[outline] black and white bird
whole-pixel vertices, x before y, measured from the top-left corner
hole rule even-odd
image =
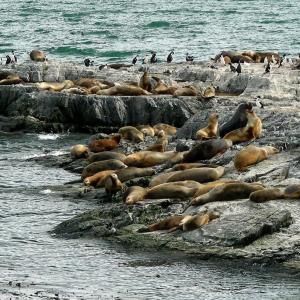
[[[263,109],[264,108],[264,104],[262,103],[261,98],[262,97],[258,96],[256,98],[256,106]]]
[[[152,51],[151,53],[152,53],[150,60],[150,63],[157,63],[157,61],[156,52]]]
[[[174,51],[172,50],[167,57],[167,63],[171,63],[173,59],[173,57]]]
[[[139,55],[137,55],[133,58],[132,63],[134,66],[137,62]]]
[[[143,59],[142,60],[142,64],[147,64],[149,61],[148,55],[145,55]]]
[[[233,63],[229,63],[230,68],[231,72],[235,72],[238,70],[231,64]]]
[[[94,61],[92,61],[88,58],[85,58],[87,59],[84,59],[84,64],[86,67],[93,66],[94,65]]]
[[[194,61],[194,56],[190,55],[188,54],[190,53],[186,53],[186,62],[190,62]]]
[[[5,64],[7,65],[13,62],[12,61],[12,60],[10,56],[8,55],[6,55],[6,63]]]
[[[236,69],[236,71],[238,74],[238,75],[242,73],[242,70],[240,60]]]
[[[17,63],[17,56],[16,56],[14,51],[12,49],[11,53],[12,51],[13,62],[16,63]]]
[[[270,73],[271,68],[270,61],[269,61],[265,69],[265,73],[264,74]]]
[[[285,63],[286,59],[286,54],[282,54],[284,55],[280,58],[278,65],[279,64],[278,68],[280,68],[283,64],[284,61]]]

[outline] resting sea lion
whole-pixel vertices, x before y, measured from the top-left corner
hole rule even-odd
[[[88,156],[88,160],[90,163],[98,161],[106,160],[111,159],[116,159],[120,161],[124,161],[126,157],[126,155],[122,153],[111,151],[105,151],[97,153],[92,153]]]
[[[207,139],[216,138],[217,134],[218,126],[218,114],[214,113],[210,115],[209,119],[208,126],[197,131],[196,135],[196,139]]]
[[[211,221],[220,217],[220,214],[217,212],[208,212],[206,213],[200,213],[185,219],[179,224],[179,227],[182,227],[183,232],[184,231],[188,231],[196,229],[208,224]]]
[[[124,163],[118,160],[114,159],[108,159],[110,160],[106,160],[94,162],[90,164],[83,169],[82,176],[83,179],[87,177],[89,177],[99,172],[107,170],[113,170],[122,169],[127,167]]]
[[[137,202],[143,201],[147,192],[147,189],[139,186],[130,186],[125,192],[123,196],[123,200],[127,205],[131,205],[136,203]]]
[[[284,195],[286,199],[300,199],[300,184],[293,184],[295,185],[291,185],[285,188]]]
[[[213,139],[211,140],[210,140],[198,143],[194,146],[193,146],[191,150],[186,153],[183,158],[183,162],[187,163],[194,162],[200,160],[205,160],[210,159],[218,154],[222,154],[228,150],[232,145],[232,141],[231,140],[223,139]]]
[[[172,163],[176,163],[182,160],[183,156],[184,153],[178,152],[169,151],[165,152],[143,151],[140,151],[127,156],[125,160],[125,164],[129,166],[142,167],[149,167],[165,163],[170,161]]]
[[[149,187],[153,187],[159,185],[163,183],[166,183],[168,179],[169,178],[175,174],[179,173],[179,171],[172,171],[170,172],[162,173],[157,175],[153,177],[149,184]]]
[[[22,83],[23,81],[19,76],[15,74],[10,74],[12,75],[8,75],[5,79],[0,80],[0,85],[10,85]]]
[[[62,90],[63,93],[67,93],[81,95],[88,95],[89,93],[87,89],[79,87],[74,87],[70,88]]]
[[[108,170],[104,171],[98,172],[97,173],[91,176],[85,178],[84,180],[84,184],[88,186],[92,185],[93,186],[98,186],[103,187],[105,186],[105,182],[107,178],[110,174],[114,173],[114,170]]]
[[[180,171],[189,169],[198,168],[206,167],[211,168],[215,168],[219,166],[217,165],[210,164],[198,163],[180,163],[175,165],[167,172],[176,171]]]
[[[242,199],[248,198],[251,193],[258,190],[262,190],[264,188],[262,185],[258,184],[251,184],[243,182],[238,182],[240,183],[230,183],[221,185],[216,187],[207,193],[198,197],[193,199],[192,205],[202,205],[210,202],[219,201],[226,201]]]
[[[168,138],[164,131],[162,130],[160,131],[159,131],[157,135],[157,139],[155,143],[154,144],[150,146],[145,149],[146,151],[150,151],[165,152],[168,144]]]
[[[46,60],[45,53],[44,55],[43,51],[37,50],[33,50],[30,52],[30,56],[31,60],[39,62],[42,62]]]
[[[254,139],[260,138],[262,130],[262,123],[260,119],[255,113],[254,111],[248,112],[249,111],[246,112],[248,121],[245,127],[234,130],[228,133],[224,136],[224,139],[228,139],[232,141],[233,144],[242,142],[256,140]]]
[[[170,182],[157,185],[156,186],[149,189],[145,197],[147,199],[169,199],[174,198],[178,199],[179,198],[186,199],[194,196],[194,195],[197,191],[202,185],[199,183],[195,181],[189,180],[185,180],[187,181]]]
[[[267,201],[279,199],[284,199],[284,192],[278,188],[264,188],[266,189],[256,191],[251,193],[249,197],[250,200],[257,203],[265,202]]]
[[[107,89],[98,90],[97,95],[110,95],[129,96],[149,95],[151,94],[151,93],[139,87],[131,85],[127,85],[123,84],[124,85],[116,85]]]
[[[238,152],[235,156],[234,160],[234,164],[235,168],[239,171],[246,171],[248,166],[256,164],[266,159],[271,155],[274,154],[279,153],[279,150],[275,148],[270,146],[262,147],[258,147],[251,145],[249,145]]]
[[[122,183],[119,179],[117,175],[118,174],[113,173],[109,175],[108,176],[105,182],[105,190],[109,197],[113,196],[111,195],[117,192],[123,188],[123,184]]]
[[[136,128],[132,126],[124,126],[126,127],[121,127],[118,131],[122,138],[136,143],[142,142],[144,139],[144,134]]]
[[[184,86],[186,87],[181,87],[175,90],[176,91],[172,94],[175,96],[197,96],[197,91],[195,87],[193,86]]]
[[[228,121],[220,126],[219,133],[221,138],[222,138],[228,133],[236,129],[240,128],[245,127],[248,121],[246,111],[248,110],[252,111],[252,104],[250,103],[241,103],[238,107],[232,118]]]
[[[162,129],[167,135],[175,135],[177,131],[177,128],[168,124],[160,123],[155,125],[154,124],[153,128],[155,132],[156,136]]]
[[[88,157],[89,153],[89,151],[88,147],[84,145],[78,144],[79,145],[74,145],[71,149],[71,151],[70,149],[71,155],[72,157],[77,159],[80,158],[84,158]]]
[[[115,135],[114,135],[109,139],[94,140],[90,142],[90,143],[88,146],[91,152],[100,152],[104,151],[111,150],[115,149],[119,144],[121,139],[121,135],[117,134]]]
[[[167,179],[167,182],[173,182],[178,181],[191,180],[196,181],[200,183],[203,183],[216,180],[220,178],[224,173],[224,167],[220,166],[216,168],[204,168],[206,167],[200,168],[195,168],[182,171],[180,171],[177,173],[171,176]]]
[[[149,125],[137,125],[139,126],[135,126],[136,128],[144,134],[144,136],[149,136],[153,137],[155,134],[153,127],[152,127]]]
[[[62,82],[45,82],[37,83],[37,87],[42,90],[46,90],[58,92],[62,91],[64,89],[68,89],[73,87],[74,85],[73,81],[69,80],[65,80]]]

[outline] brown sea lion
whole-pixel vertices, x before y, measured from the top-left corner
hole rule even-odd
[[[145,71],[141,77],[139,83],[139,87],[149,92],[151,91],[152,87],[150,80],[150,77],[148,71]]]
[[[117,175],[118,174],[113,173],[107,176],[105,183],[105,190],[108,196],[110,197],[117,192],[121,190],[122,190],[123,186],[122,182],[119,179]]]
[[[211,140],[210,140],[198,143],[194,146],[193,146],[191,150],[184,154],[183,161],[181,162],[188,163],[195,162],[195,161],[211,159],[212,158],[218,154],[222,154],[228,150],[232,145],[232,141],[231,140],[223,139],[213,139]]]
[[[97,161],[90,164],[83,169],[82,175],[82,179],[84,179],[87,177],[89,177],[99,172],[107,170],[113,170],[122,169],[127,167],[124,163],[118,160],[114,159],[108,159],[110,160]]]
[[[149,136],[153,137],[155,134],[153,127],[149,125],[139,125],[134,127],[136,127],[136,128],[144,134],[144,136]]]
[[[230,183],[221,185],[214,188],[207,193],[193,199],[192,204],[193,205],[202,205],[210,202],[219,201],[226,201],[242,199],[248,198],[251,193],[258,190],[262,190],[264,188],[262,185],[258,184],[251,184],[243,182],[238,182],[240,183]]]
[[[216,90],[215,87],[211,86],[206,87],[203,91],[202,89],[201,96],[202,98],[208,100],[213,98],[213,96],[214,98],[216,94]]]
[[[111,151],[102,151],[104,152],[94,153],[90,153],[88,157],[88,160],[90,163],[98,161],[106,160],[111,159],[116,159],[123,162],[125,160],[126,156],[125,154],[117,152]]]
[[[248,112],[249,111],[246,112],[248,121],[245,127],[234,130],[228,133],[224,136],[224,139],[228,139],[232,141],[233,144],[239,143],[241,142],[252,141],[256,139],[260,138],[262,130],[262,124],[261,120],[256,114],[254,111]]]
[[[71,87],[73,88],[63,89],[62,92],[65,93],[73,94],[82,95],[88,95],[89,93],[87,89],[79,87]]]
[[[127,156],[125,160],[125,164],[129,166],[142,167],[149,167],[161,164],[168,162],[176,163],[182,160],[183,156],[184,153],[171,151],[164,152],[144,151],[139,151],[141,152],[136,152]]]
[[[222,138],[228,133],[236,129],[240,128],[245,127],[248,121],[247,115],[246,112],[252,110],[252,104],[250,103],[241,103],[238,107],[236,111],[231,119],[220,126],[219,133],[221,138]]]
[[[123,196],[123,200],[127,205],[131,205],[144,200],[145,196],[147,192],[147,188],[145,188],[138,186],[130,186],[125,192]]]
[[[174,165],[168,172],[176,171],[180,171],[189,169],[198,168],[206,167],[211,168],[215,168],[219,166],[217,165],[210,164],[198,163],[181,163]]]
[[[169,199],[173,198],[180,199],[186,199],[194,196],[194,195],[197,191],[202,185],[199,183],[195,181],[189,180],[185,180],[187,181],[170,182],[157,185],[155,187],[149,188],[149,189],[145,197],[147,199]]]
[[[146,148],[145,151],[150,151],[165,152],[168,144],[168,138],[164,131],[162,130],[160,131],[159,131],[157,135],[157,139],[155,143]]]
[[[186,87],[181,87],[175,90],[176,91],[172,94],[175,96],[197,96],[197,89],[193,86],[184,86]]]
[[[98,87],[101,89],[106,89],[112,86],[110,85],[105,84],[94,78],[81,78],[73,83],[75,83],[75,85],[86,88],[86,89],[90,89],[97,86]]]
[[[287,199],[300,199],[300,184],[295,184],[291,185],[285,188],[284,193],[284,197]]]
[[[220,214],[217,212],[212,211],[212,212],[201,213],[194,215],[189,218],[183,219],[183,220],[179,225],[179,227],[181,227],[183,231],[188,231],[196,229],[208,224],[211,221],[220,217]]]
[[[44,53],[42,52],[44,51],[36,50],[32,50],[30,53],[30,58],[32,61],[43,62],[46,60],[46,57]]]
[[[68,89],[74,87],[74,85],[73,81],[69,80],[65,80],[62,82],[45,82],[37,83],[37,87],[41,90],[47,90],[51,91],[58,92],[62,91],[64,89]]]
[[[110,95],[129,96],[149,95],[151,94],[151,93],[139,87],[131,85],[127,85],[123,84],[124,85],[116,85],[107,89],[102,89],[97,92],[97,95]]]
[[[84,184],[88,186],[95,186],[100,185],[98,186],[104,187],[105,186],[105,182],[107,178],[110,174],[114,173],[115,170],[108,170],[104,171],[98,172],[97,173],[91,176],[85,178],[84,180]]]
[[[267,201],[279,199],[284,199],[284,193],[281,189],[277,188],[264,188],[266,189],[256,191],[251,193],[249,197],[250,200],[257,203],[265,202]]]
[[[235,168],[239,171],[243,171],[247,170],[247,167],[258,163],[266,159],[271,155],[274,154],[279,153],[279,150],[273,147],[269,146],[262,147],[258,147],[251,145],[249,145],[238,152],[235,156],[234,160],[234,164]]]
[[[218,124],[218,114],[216,113],[214,113],[210,115],[209,118],[208,126],[197,131],[196,134],[196,139],[201,139],[199,140],[206,139],[217,138]]]
[[[179,173],[179,171],[173,171],[169,172],[163,173],[157,175],[153,177],[149,184],[149,187],[153,187],[163,183],[166,183],[168,179],[169,178],[175,174]]]
[[[121,134],[122,138],[136,143],[142,142],[144,139],[144,134],[136,128],[132,126],[124,126],[126,127],[121,127],[118,132]]]
[[[177,128],[171,125],[162,123],[161,123],[154,125],[153,128],[155,132],[156,136],[162,129],[167,135],[175,135],[177,131]]]
[[[173,182],[178,181],[191,180],[196,181],[200,183],[206,183],[204,182],[214,181],[218,179],[223,175],[225,170],[224,167],[220,166],[216,168],[204,168],[206,167],[200,168],[195,168],[182,171],[180,171],[167,179],[167,182]]]
[[[78,144],[79,145],[74,145],[71,149],[71,151],[70,149],[71,155],[72,157],[77,159],[80,158],[84,158],[88,157],[89,153],[89,151],[88,147],[84,145]]]
[[[96,152],[94,153],[105,151],[112,150],[116,148],[119,144],[121,139],[121,135],[117,134],[115,134],[109,139],[94,140],[90,142],[90,143],[88,146],[91,152]]]
[[[5,79],[0,80],[0,85],[8,85],[19,84],[23,82],[23,81],[19,76],[15,74],[10,74],[12,75],[8,75]]]
[[[243,52],[243,55],[246,55],[252,58],[255,62],[259,63],[263,63],[265,60],[266,57],[268,61],[268,62],[272,62],[273,59],[273,57],[276,62],[279,62],[281,58],[279,54],[274,52],[262,52],[250,51],[247,51]]]

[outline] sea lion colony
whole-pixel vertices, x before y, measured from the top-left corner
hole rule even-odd
[[[200,161],[210,159],[218,155],[222,155],[236,144],[244,142],[251,142],[261,137],[263,123],[254,111],[251,103],[240,103],[232,117],[228,116],[225,122],[219,126],[218,114],[214,112],[209,116],[207,126],[198,130],[196,134],[197,139],[202,140],[194,145],[191,149],[183,151],[167,151],[169,139],[176,135],[176,127],[166,124],[128,126],[122,127],[108,138],[94,140],[87,145],[74,145],[71,149],[71,154],[74,159],[85,159],[89,163],[83,170],[81,177],[84,185],[105,189],[109,197],[118,192],[126,205],[136,205],[147,199],[155,199],[172,198],[190,200],[190,205],[195,206],[206,204],[215,201],[237,200],[247,198],[255,202],[263,202],[275,199],[300,199],[300,185],[291,185],[282,190],[277,188],[264,186],[258,182],[250,183],[235,180],[221,179],[226,172],[224,166],[205,164]],[[133,95],[170,94],[176,96],[196,96],[200,94],[194,86],[166,85],[160,78],[153,76],[145,68],[139,82],[118,84],[93,78],[82,78],[76,81],[66,80],[60,83],[50,83],[44,82],[36,84],[39,89],[54,92],[64,92],[80,94],[115,95]],[[211,211],[194,215],[185,215],[184,210],[180,216],[173,216],[149,226],[147,231],[164,230],[173,231],[179,229],[186,231],[201,227],[220,217],[219,213]],[[276,53],[223,51],[215,57],[214,61],[232,66],[232,63],[239,63],[238,74],[241,74],[240,63],[270,63],[282,65],[282,58]],[[280,151],[272,146],[260,147],[249,145],[240,150],[235,156],[233,162],[237,174],[266,159],[271,155],[275,155]],[[142,143],[146,136],[153,137],[157,140],[145,150],[132,153],[123,153],[117,151],[121,141],[125,140],[134,143]],[[126,187],[126,181],[136,178],[154,175],[148,187],[136,186]],[[24,83],[15,74],[4,74],[0,81],[0,85]],[[35,50],[30,56],[33,61],[46,61],[43,53]],[[164,166],[163,172],[158,172],[157,166]],[[210,89],[209,97],[202,93],[202,97],[210,98],[213,94]]]

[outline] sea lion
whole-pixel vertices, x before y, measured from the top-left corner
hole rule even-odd
[[[210,164],[198,163],[180,163],[175,165],[167,172],[176,171],[180,171],[189,169],[198,168],[206,167],[211,168],[215,168],[219,166],[217,165]]]
[[[90,164],[83,169],[82,175],[82,179],[89,177],[101,171],[109,170],[113,170],[122,169],[127,167],[124,163],[118,160],[114,159],[108,159],[110,160],[97,161]]]
[[[151,176],[155,173],[154,169],[150,168],[143,168],[130,167],[126,168],[115,170],[111,173],[113,173],[117,174],[118,177],[121,182],[125,182],[132,179],[140,177]],[[104,177],[101,177],[95,185],[97,188],[101,188],[105,186],[105,181],[107,177],[108,176]]]
[[[191,180],[196,181],[200,183],[206,183],[204,182],[214,181],[218,179],[224,174],[225,168],[221,166],[220,166],[216,168],[204,168],[206,167],[200,168],[195,168],[182,171],[180,171],[177,173],[171,176],[167,179],[167,182],[173,182],[178,181]]]
[[[169,182],[157,185],[155,187],[149,188],[149,189],[145,197],[147,199],[169,199],[174,198],[179,199],[186,199],[194,196],[194,195],[197,191],[202,185],[199,183],[195,181],[189,180],[185,180],[187,181]]]
[[[89,93],[87,89],[79,87],[71,87],[73,88],[63,89],[62,91],[63,93],[67,93],[81,95],[88,95]]]
[[[207,100],[211,99],[216,96],[216,91],[215,87],[211,86],[207,86],[209,87],[203,88],[205,89],[201,91],[201,96],[202,98]]]
[[[248,51],[244,51],[242,54],[252,58],[255,62],[259,63],[263,63],[267,57],[268,62],[273,62],[273,57],[277,63],[278,62],[279,62],[281,58],[279,54],[274,52],[264,52]]]
[[[197,89],[193,86],[184,86],[186,87],[181,87],[175,90],[173,94],[175,96],[197,96]]]
[[[118,132],[121,136],[124,139],[137,143],[142,142],[144,139],[144,134],[136,128],[132,126],[124,126],[126,127],[121,127]]]
[[[88,147],[84,145],[78,144],[73,146],[70,151],[72,157],[77,159],[81,158],[85,158],[88,157],[89,153],[89,151]]]
[[[300,199],[300,184],[295,184],[291,185],[285,188],[284,193],[284,197],[287,199]]]
[[[245,127],[248,121],[246,111],[251,111],[252,109],[252,104],[250,103],[241,103],[238,107],[236,111],[231,119],[220,126],[219,133],[220,137],[222,138],[228,133],[236,129],[240,128]]]
[[[134,127],[136,127],[136,128],[144,134],[144,136],[149,136],[153,137],[155,134],[153,127],[149,125],[139,125]]]
[[[254,202],[259,203],[260,203],[272,200],[280,199],[284,199],[284,193],[281,189],[277,188],[264,188],[266,189],[256,191],[251,193],[249,196],[249,199]]]
[[[183,219],[181,223],[180,222],[179,227],[181,227],[183,231],[190,231],[201,227],[208,224],[211,221],[220,217],[220,215],[218,212],[212,211],[213,212],[200,213],[190,217],[190,218]]]
[[[115,149],[119,144],[121,139],[121,135],[117,134],[115,135],[114,135],[109,139],[94,140],[90,142],[88,146],[91,152],[100,152],[104,151],[111,150]]]
[[[150,151],[165,152],[168,144],[168,138],[164,131],[162,130],[160,131],[159,131],[157,135],[157,139],[155,143],[146,148],[145,151]]]
[[[125,192],[123,196],[123,200],[127,205],[131,205],[136,203],[137,202],[143,201],[147,192],[147,188],[145,188],[138,186],[130,186]]]
[[[226,201],[242,199],[248,198],[251,193],[255,191],[264,189],[263,185],[257,184],[251,184],[243,182],[236,183],[230,183],[221,185],[214,188],[207,193],[193,199],[191,205],[202,205],[210,202],[219,201]]]
[[[251,145],[250,145],[237,152],[237,153],[234,158],[234,164],[235,168],[239,171],[243,171],[247,170],[247,167],[258,163],[266,159],[271,155],[274,154],[279,153],[279,150],[275,148],[270,146],[262,147],[258,147]]]
[[[152,88],[151,82],[150,81],[150,77],[148,71],[145,71],[141,77],[139,83],[139,87],[146,91],[151,92]]]
[[[123,162],[125,160],[126,156],[125,154],[117,152],[111,151],[102,151],[104,152],[94,153],[90,153],[88,157],[88,160],[90,163],[98,161],[106,160],[111,159],[116,159]]]
[[[97,92],[97,95],[110,95],[129,96],[149,95],[152,94],[141,88],[136,86],[123,84],[124,85],[116,85],[107,89],[102,89]]]
[[[172,171],[170,172],[162,173],[157,175],[153,177],[149,184],[149,187],[153,187],[159,185],[163,183],[166,183],[168,179],[169,178],[175,174],[179,173],[181,171]]]
[[[177,128],[171,125],[162,123],[161,123],[154,125],[153,128],[155,132],[156,136],[162,129],[167,135],[175,135],[177,131]]]
[[[100,185],[98,186],[103,187],[105,186],[105,182],[107,178],[110,174],[114,173],[114,170],[108,170],[104,171],[98,172],[97,173],[91,176],[86,177],[84,180],[84,184],[88,186],[95,186]]]
[[[143,151],[139,151],[141,152],[136,152],[127,156],[125,160],[125,164],[129,166],[142,167],[149,167],[161,164],[168,162],[172,163],[176,163],[182,160],[183,156],[184,153],[180,152],[169,151],[165,152]]]
[[[58,92],[62,91],[64,89],[68,89],[74,87],[74,85],[73,81],[69,80],[65,80],[62,82],[45,82],[37,83],[37,87],[41,90],[47,90],[51,91]]]
[[[123,186],[122,182],[119,179],[117,175],[118,174],[113,173],[107,176],[105,183],[105,190],[108,196],[111,197],[112,195],[120,190],[122,190]]]
[[[182,162],[187,163],[194,162],[200,160],[205,160],[210,159],[218,154],[222,154],[228,150],[232,145],[232,141],[231,140],[223,139],[214,139],[210,140],[198,143],[194,146],[193,146],[191,150],[184,154]]]
[[[95,87],[99,87],[102,91],[102,89],[106,89],[111,87],[115,85],[112,83],[108,83],[107,81],[104,83],[98,80],[99,79],[91,78],[79,78],[81,79],[74,81],[75,85],[86,88],[87,89],[91,89]]]
[[[12,74],[8,75],[5,79],[0,80],[0,85],[10,85],[22,83],[24,81],[16,74]]]
[[[168,86],[167,84],[163,83],[161,79],[157,77],[152,76],[153,79],[156,80],[157,83],[155,87],[152,91],[155,94],[169,94],[173,95],[175,91],[180,87],[176,86]]]
[[[44,51],[36,50],[32,50],[30,53],[30,58],[32,61],[43,62],[46,60],[46,57],[44,53],[42,52]]]
[[[262,124],[261,120],[256,114],[254,111],[248,111],[246,112],[248,121],[245,127],[233,130],[225,135],[224,138],[225,139],[231,140],[233,144],[239,143],[247,141],[252,141],[258,138],[260,138],[262,130]]]
[[[218,114],[216,113],[214,113],[210,115],[209,118],[208,126],[197,131],[196,134],[196,139],[201,139],[199,140],[206,139],[217,138],[218,124]]]

